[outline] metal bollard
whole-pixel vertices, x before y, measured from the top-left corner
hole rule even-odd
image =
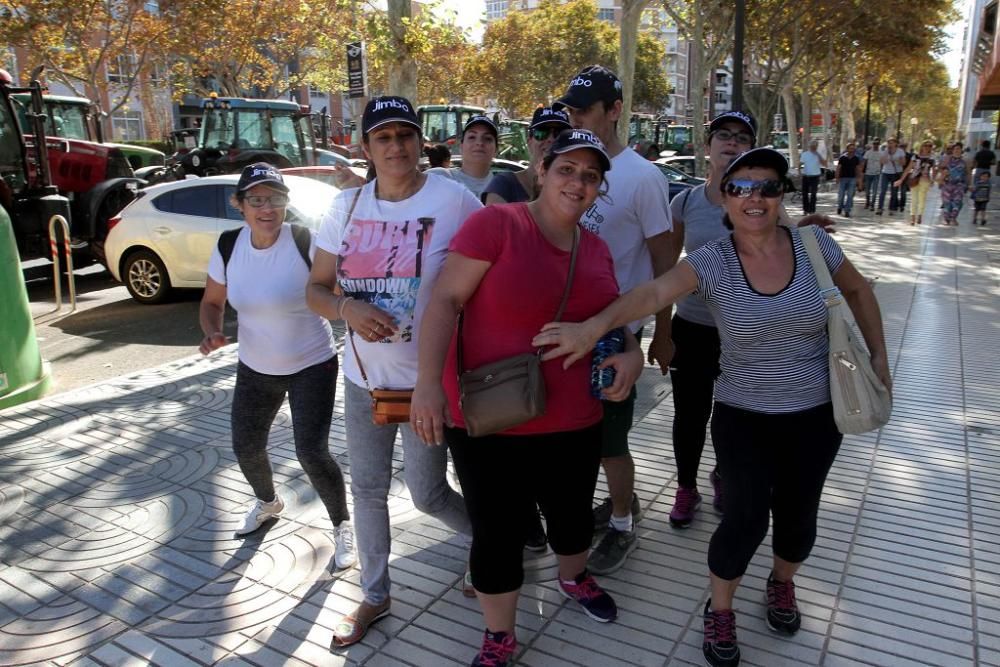
[[[69,297],[71,306],[70,313],[75,312],[77,306],[76,302],[75,279],[73,271],[72,251],[70,245],[70,232],[67,220],[61,215],[56,214],[51,217],[49,223],[49,234],[52,260],[55,291],[56,308],[48,314],[59,312],[62,307],[62,298],[60,268],[60,262],[58,244],[55,232],[57,221],[61,226],[63,237],[63,243],[68,279]]]

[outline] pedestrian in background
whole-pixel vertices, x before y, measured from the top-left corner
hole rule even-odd
[[[861,161],[857,156],[854,141],[847,143],[845,152],[839,157],[835,174],[838,184],[837,212],[850,219],[855,191],[861,191],[863,175],[861,167]]]
[[[442,175],[457,181],[471,191],[478,199],[492,178],[491,167],[497,151],[498,129],[491,119],[484,115],[475,115],[468,120],[462,130],[460,141],[462,161],[459,167],[439,168],[427,169],[428,173]]]
[[[996,157],[988,140],[983,140],[979,151],[974,156],[975,167],[972,178],[973,188],[973,199],[975,207],[973,217],[973,225],[978,220],[981,226],[986,224],[986,208],[990,198],[992,168],[996,161]]]
[[[425,148],[425,153],[428,159],[429,168],[442,168],[447,169],[451,167],[451,152],[447,145],[443,144],[435,144]]]
[[[674,503],[669,515],[670,524],[675,528],[688,528],[702,503],[702,497],[697,487],[697,474],[706,439],[706,430],[712,410],[714,385],[719,372],[720,342],[715,320],[703,302],[692,294],[677,303],[677,311],[670,321],[670,335],[673,351],[669,364],[674,408],[672,439],[678,482]],[[682,249],[687,253],[728,234],[723,222],[722,194],[717,185],[729,164],[742,153],[752,148],[756,139],[756,122],[750,115],[737,111],[729,111],[718,116],[711,122],[707,140],[710,170],[707,181],[674,197],[671,203],[675,254],[671,266],[677,263]],[[713,491],[713,507],[720,513],[723,509],[721,479],[716,468],[708,475]]]
[[[469,189],[447,178],[420,172],[418,165],[422,147],[420,123],[410,102],[400,96],[371,98],[364,111],[362,121],[362,147],[376,177],[361,188],[343,191],[335,198],[322,223],[308,291],[309,308],[325,318],[345,320],[347,330],[344,348],[346,441],[349,455],[363,598],[358,607],[339,622],[334,631],[334,645],[348,646],[361,640],[372,623],[390,614],[389,562],[391,543],[388,503],[396,437],[400,434],[404,460],[403,475],[414,506],[456,532],[466,544],[472,532],[462,497],[449,485],[446,476],[447,452],[443,448],[424,446],[409,424],[374,420],[372,391],[379,389],[411,391],[417,380],[417,339],[424,310],[453,235],[469,215],[482,206]],[[463,593],[474,595],[470,585]]]
[[[895,184],[903,170],[903,164],[905,160],[905,153],[899,148],[897,140],[891,137],[887,142],[886,149],[879,154],[880,169],[880,177],[879,196],[876,215],[883,215],[886,191],[890,190],[889,215],[892,215],[893,211],[898,209],[899,203],[898,199],[899,195],[898,188]]]
[[[898,188],[898,201],[897,210],[902,213],[906,207],[907,195],[910,189],[908,179],[904,178],[900,178],[900,184]],[[906,170],[913,158],[914,154],[908,150],[908,144],[905,142],[900,142],[899,147],[904,154],[903,165],[902,171]]]
[[[945,225],[957,226],[957,218],[962,209],[966,192],[970,189],[971,179],[971,163],[965,160],[961,143],[957,142],[951,146],[950,154],[943,158],[938,165],[937,178],[939,182],[943,209],[942,217]]]
[[[482,194],[484,204],[492,204],[524,202],[534,200],[538,193],[537,176],[539,166],[555,138],[562,130],[570,127],[568,116],[563,110],[556,110],[549,107],[538,107],[534,112],[528,131],[528,149],[531,163],[528,168],[518,172],[501,172],[496,174],[485,188]]]
[[[874,210],[877,199],[878,187],[880,179],[881,170],[880,153],[877,142],[868,145],[864,154],[863,165],[865,196],[866,200],[865,207],[866,210]]]
[[[803,213],[807,215],[816,212],[816,204],[818,188],[823,171],[828,161],[817,152],[819,144],[817,140],[811,140],[808,145],[808,149],[801,154],[799,170],[802,176]]]
[[[611,249],[618,286],[625,291],[668,270],[672,249],[670,205],[667,181],[654,164],[620,142],[616,129],[623,113],[622,83],[612,71],[602,66],[596,65],[584,68],[573,77],[565,93],[553,106],[567,110],[572,127],[592,131],[606,147],[613,166],[606,193],[594,201],[580,219],[581,225],[601,237]],[[641,517],[641,504],[635,490],[635,467],[628,440],[633,420],[636,394],[634,390],[625,401],[604,403],[602,462],[610,493],[594,510],[594,529],[607,530],[588,560],[588,569],[599,574],[609,574],[623,566],[628,556],[639,545],[634,523]],[[666,370],[670,359],[669,311],[657,315],[655,333],[649,347],[648,359]],[[641,340],[646,319],[629,323],[629,329]]]
[[[910,225],[922,224],[922,218],[926,205],[927,194],[933,182],[934,172],[933,144],[929,141],[924,141],[899,179],[899,183],[909,182],[912,195],[910,202]]]
[[[616,619],[618,607],[587,570],[587,556],[594,530],[591,507],[601,459],[601,402],[592,393],[590,356],[567,368],[557,359],[540,366],[545,387],[545,414],[495,434],[473,437],[468,433],[459,390],[459,368],[469,369],[533,351],[532,338],[561,309],[561,321],[583,321],[617,298],[618,288],[608,245],[577,223],[600,193],[611,163],[602,143],[589,131],[565,129],[550,147],[539,171],[540,195],[533,202],[492,206],[474,214],[453,239],[448,259],[435,288],[421,332],[420,369],[411,418],[414,428],[429,445],[448,443],[463,490],[474,530],[471,558],[472,577],[487,625],[481,651],[472,665],[496,667],[507,665],[517,647],[514,633],[518,597],[523,580],[522,553],[525,535],[509,518],[533,510],[536,501],[548,520],[548,539],[558,559],[558,591],[580,604],[585,614],[602,623]],[[636,338],[628,333],[624,352],[609,357],[605,364],[618,370],[612,385],[603,391],[607,400],[627,399],[644,363]],[[463,317],[456,333],[455,320],[461,310]]]
[[[254,532],[265,522],[280,515],[286,505],[276,492],[267,449],[269,429],[287,394],[289,399],[296,456],[320,497],[334,527],[335,565],[339,570],[352,566],[356,559],[342,471],[330,453],[329,440],[338,368],[330,324],[307,308],[304,289],[308,281],[310,257],[315,253],[315,239],[305,227],[295,231],[285,220],[289,191],[276,167],[266,163],[255,163],[244,168],[231,203],[246,220],[224,258],[221,243],[212,251],[199,317],[204,336],[199,350],[206,355],[229,342],[222,332],[226,300],[238,313],[239,359],[230,416],[233,448],[239,467],[253,490],[256,499],[235,532],[239,536]]]

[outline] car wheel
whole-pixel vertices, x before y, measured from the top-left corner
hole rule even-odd
[[[131,253],[127,258],[122,267],[122,276],[128,291],[133,299],[143,304],[154,304],[163,302],[169,295],[171,291],[170,280],[162,260],[153,252],[142,250]]]

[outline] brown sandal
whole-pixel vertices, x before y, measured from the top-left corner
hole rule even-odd
[[[335,627],[332,643],[332,648],[340,648],[352,645],[364,638],[370,626],[379,620],[389,615],[390,611],[390,600],[386,599],[381,605],[375,606],[363,601],[354,612],[343,617]]]

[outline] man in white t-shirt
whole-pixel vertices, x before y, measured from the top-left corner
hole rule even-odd
[[[612,254],[617,281],[623,293],[669,269],[671,258],[671,219],[667,181],[653,164],[621,143],[615,130],[623,112],[622,85],[617,76],[605,67],[595,65],[583,69],[571,81],[566,92],[552,107],[567,110],[573,127],[590,130],[603,141],[613,162],[607,177],[607,190],[583,216],[580,223],[606,241]],[[620,403],[605,402],[603,464],[611,496],[595,509],[595,527],[609,529],[588,560],[588,569],[603,575],[618,570],[638,544],[633,522],[639,518],[639,502],[634,490],[634,464],[628,449],[628,433],[633,419],[635,390],[631,397]],[[669,312],[665,311],[666,324],[662,330],[659,324],[651,342],[649,358],[664,367],[670,362]],[[645,321],[630,324],[631,331],[639,334]]]
[[[880,189],[876,215],[883,215],[884,202],[887,189],[890,189],[889,215],[899,208],[898,199],[898,188],[895,184],[903,170],[906,157],[905,152],[899,147],[895,138],[888,138],[886,150],[881,152],[879,157],[880,165]]]
[[[463,184],[478,198],[492,178],[490,169],[497,150],[498,129],[491,119],[484,115],[474,115],[466,123],[461,134],[461,166],[445,168],[441,167],[428,169],[427,173],[434,173],[446,176]]]

